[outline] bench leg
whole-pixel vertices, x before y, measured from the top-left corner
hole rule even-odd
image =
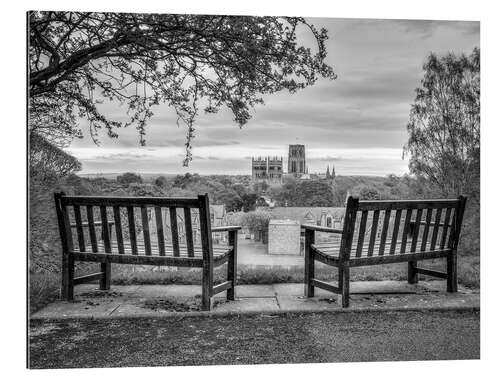
[[[100,263],[100,270],[103,274],[101,277],[99,287],[100,290],[109,290],[110,288],[111,274],[111,262],[102,262],[104,263]]]
[[[208,264],[204,264],[202,271],[202,311],[210,311],[213,306],[213,300],[212,296],[213,288],[213,283],[212,266]]]
[[[342,307],[344,308],[348,308],[349,306],[349,291],[350,275],[350,271],[349,267],[339,267],[339,288],[341,288],[342,296]]]
[[[227,300],[235,301],[235,291],[237,279],[237,232],[229,232],[229,245],[233,246],[233,250],[230,255],[228,260],[227,269],[227,280],[232,282],[232,287],[227,290]]]
[[[417,273],[415,268],[417,267],[417,261],[409,261],[408,264],[408,276],[407,274],[409,284],[414,284],[418,283],[418,273]]]
[[[447,292],[454,293],[458,291],[457,270],[457,255],[456,251],[452,251],[447,257]]]
[[[304,257],[305,261],[304,270],[304,295],[307,297],[314,297],[314,287],[311,283],[311,281],[315,276],[315,264],[312,250],[310,246],[314,241],[314,231],[310,231],[306,229],[305,236]]]
[[[69,254],[63,255],[62,270],[62,283],[61,294],[62,298],[68,301],[72,301],[74,298],[74,261],[73,257]]]

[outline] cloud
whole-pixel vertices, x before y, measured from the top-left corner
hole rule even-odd
[[[329,32],[327,61],[339,76],[335,81],[320,79],[312,86],[293,94],[285,91],[264,96],[265,105],[258,105],[251,112],[252,118],[242,129],[237,126],[229,109],[223,107],[217,114],[200,114],[195,123],[195,137],[193,141],[193,161],[187,169],[181,166],[185,156],[186,126],[177,126],[175,112],[166,105],[154,107],[155,114],[146,128],[146,147],[139,147],[139,135],[134,126],[118,129],[118,139],[111,139],[104,135],[100,138],[103,146],[97,148],[88,137],[75,141],[69,150],[82,160],[84,169],[115,171],[132,170],[177,173],[193,172],[250,174],[250,160],[252,156],[287,156],[289,144],[298,143],[305,144],[310,168],[324,171],[327,163],[334,163],[339,174],[387,174],[392,170],[396,173],[407,171],[407,161],[401,160],[401,149],[407,139],[406,126],[411,105],[423,74],[422,66],[430,51],[440,54],[452,52],[469,54],[475,46],[479,46],[479,22],[456,21],[313,18],[312,22],[318,27],[326,27]],[[102,106],[111,117],[124,118],[124,109],[113,104],[106,104]],[[312,47],[312,39],[305,37],[305,42]],[[88,125],[82,120],[83,131]]]
[[[400,27],[405,32],[411,34],[415,34],[424,39],[427,39],[433,36],[439,28],[444,28],[453,30],[466,35],[479,35],[479,22],[475,21],[454,21],[432,20],[392,20],[391,22]]]

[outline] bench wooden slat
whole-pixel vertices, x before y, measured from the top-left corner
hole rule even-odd
[[[410,209],[410,210],[431,208],[446,208],[459,203],[458,199],[436,199],[434,200],[401,200],[389,201],[385,200],[363,201],[359,201],[358,209],[361,210],[375,211],[376,210],[384,210],[388,209],[392,210],[403,209],[403,210]]]
[[[91,205],[98,206],[102,205],[107,206],[117,206],[124,207],[133,206],[137,207],[146,206],[177,207],[188,207],[195,208],[199,206],[198,198],[173,198],[151,197],[145,197],[101,196],[72,196],[66,195],[61,197],[61,201],[62,205],[71,205],[75,204],[80,205]]]
[[[368,211],[362,211],[358,235],[357,248],[356,257],[357,257],[361,256],[361,252],[362,252],[365,234],[367,221]]]
[[[434,219],[434,222],[438,225],[434,225],[432,233],[430,251],[435,250],[439,231],[441,223],[440,222],[442,213],[442,209],[440,208],[436,210],[436,215]]]
[[[391,210],[385,210],[384,213],[384,217],[381,235],[379,249],[379,255],[383,255],[385,251],[385,246],[387,235],[391,214]]]
[[[425,251],[425,246],[426,248],[429,232],[430,228],[430,224],[432,219],[433,210],[431,209],[427,209],[426,212],[426,218],[423,235],[422,236],[422,243],[420,251]]]
[[[141,206],[141,210],[142,226],[143,231],[144,243],[146,251],[146,255],[151,255],[151,241],[150,236],[149,223],[147,207],[145,206]]]
[[[444,220],[444,225],[442,231],[442,235],[440,243],[440,249],[442,249],[445,247],[446,243],[447,236],[449,227],[450,217],[451,219],[451,213],[452,209],[447,207]]]
[[[394,221],[392,237],[391,241],[390,252],[391,255],[395,254],[396,246],[398,239],[400,222],[401,220],[402,209],[398,209],[397,211],[396,209],[396,213]]]
[[[94,217],[93,206],[87,204],[86,208],[87,220],[88,224],[89,236],[91,243],[92,248],[92,252],[97,252],[97,239],[94,221]]]
[[[129,235],[131,246],[132,254],[137,254],[137,239],[135,223],[134,207],[128,205],[127,209],[128,223],[129,231]]]
[[[407,240],[411,222],[412,211],[411,209],[407,209],[406,211],[405,220],[403,228],[402,238],[401,241],[400,254],[404,254],[406,250],[406,248]]]
[[[140,242],[137,245],[137,250],[136,254],[132,254],[131,241],[124,241],[125,254],[138,255],[144,254],[145,256],[146,250],[144,243]],[[212,253],[215,255],[220,255],[225,253],[232,249],[232,246],[228,245],[214,245]],[[173,245],[169,242],[165,242],[165,256],[175,256],[173,252]],[[160,256],[160,252],[159,247],[157,242],[151,241],[151,255],[156,255]],[[203,251],[200,245],[193,248],[193,256],[198,257],[202,257]],[[183,244],[179,246],[179,256],[188,256],[188,248]],[[118,253],[118,246],[116,240],[112,240],[110,243],[112,249],[111,253]],[[97,243],[98,252],[104,252],[104,245],[103,240]],[[78,247],[73,250],[76,252],[80,252]]]
[[[194,248],[193,233],[192,226],[191,209],[185,206],[184,211],[184,215],[185,231],[186,241],[188,252],[188,256],[193,257],[194,255]]]
[[[100,211],[102,224],[101,228],[102,232],[102,237],[104,242],[105,250],[106,253],[111,253],[110,237],[108,221],[107,214],[107,207],[103,205],[101,205],[100,207],[99,205]]]
[[[377,234],[378,224],[380,212],[379,210],[375,210],[373,213],[372,223],[370,237],[368,249],[368,256],[369,256],[373,255],[374,247]]]
[[[123,237],[121,220],[120,207],[118,206],[113,206],[113,212],[115,224],[116,237],[117,237],[118,250],[121,255],[122,253],[123,255],[124,251]]]
[[[413,231],[411,234],[412,238],[410,252],[412,253],[416,252],[416,250],[418,239],[420,225],[414,225],[413,227]],[[421,223],[420,222],[422,215],[423,210],[421,208],[417,209],[416,220],[417,223]]]
[[[175,256],[179,256],[179,244],[178,229],[178,225],[176,208],[169,208],[170,218],[170,226],[172,239],[171,240],[173,245],[174,255]]]
[[[450,248],[454,247],[452,243],[455,237],[456,223],[457,219],[456,214],[457,216],[457,210],[456,207],[453,211],[453,213],[451,216],[449,225],[449,229],[450,233],[449,232],[447,244],[446,246],[449,248]]]
[[[362,211],[359,227],[357,242],[357,248],[356,257],[357,257],[361,256],[361,252],[363,247],[366,229],[366,225],[367,221],[368,211]]]
[[[336,242],[337,243],[325,243],[315,244],[312,246],[314,250],[318,251],[328,256],[339,257],[340,251],[340,243]],[[394,255],[387,252],[381,255],[377,254],[368,255],[368,244],[365,244],[361,252],[359,257],[352,257],[351,259],[363,258],[367,257],[376,256],[387,256]],[[430,252],[430,245],[428,241],[424,252]],[[422,244],[422,241],[417,241],[417,247],[421,248]],[[401,244],[399,240],[396,246],[396,251],[398,248]],[[381,243],[379,241],[375,241],[375,246],[377,246]],[[447,251],[452,249],[450,248],[444,248],[443,250]]]
[[[155,206],[155,210],[156,228],[157,234],[158,244],[160,255],[165,255],[165,241],[163,227],[162,211],[161,207],[157,206]]]
[[[85,252],[85,243],[83,230],[80,206],[78,205],[73,205],[74,215],[76,224],[77,238],[80,251]]]

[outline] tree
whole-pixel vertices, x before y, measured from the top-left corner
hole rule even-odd
[[[257,197],[257,194],[253,193],[246,193],[242,195],[241,194],[242,204],[242,208],[244,212],[252,211],[255,210]]]
[[[376,188],[369,186],[362,186],[358,191],[354,191],[353,195],[359,197],[359,199],[364,200],[376,200],[380,199],[380,195],[378,190]]]
[[[225,205],[227,211],[230,212],[242,210],[241,209],[243,205],[243,202],[241,198],[234,190],[230,189],[226,189],[218,193],[217,200],[218,201]]]
[[[208,113],[215,113],[222,107],[230,108],[239,126],[246,124],[255,105],[263,103],[263,95],[286,90],[292,93],[314,84],[319,76],[331,79],[337,78],[332,68],[325,63],[327,33],[325,29],[317,29],[303,18],[158,14],[102,13],[35,11],[29,13],[29,93],[30,131],[58,134],[67,140],[80,135],[76,117],[84,117],[90,122],[92,138],[96,141],[100,129],[104,128],[110,137],[117,137],[116,128],[133,124],[138,128],[141,144],[145,144],[145,128],[153,107],[163,103],[170,105],[177,113],[178,123],[186,124],[186,165],[191,159],[191,143],[194,136],[194,121],[201,108]],[[110,118],[100,110],[99,103],[103,100],[116,101],[126,106],[129,119],[123,122]],[[316,53],[297,42],[297,36],[304,31],[311,33],[317,44]]]
[[[81,169],[81,163],[74,157],[63,151],[55,145],[48,141],[43,137],[35,133],[31,133],[29,138],[30,144],[29,160],[30,172],[30,176],[36,174],[45,178],[50,178],[52,176],[57,179],[68,175]]]
[[[159,176],[154,180],[154,184],[159,187],[162,188],[167,188],[168,186],[168,181],[166,177],[164,176]]]
[[[480,136],[480,51],[476,47],[470,56],[449,54],[441,57],[431,53],[423,67],[425,73],[410,112],[410,118],[407,126],[409,138],[404,150],[405,155],[409,155],[409,168],[411,173],[423,177],[440,188],[445,195],[457,195],[463,193],[479,195]]]
[[[307,180],[302,182],[297,185],[296,194],[294,201],[294,206],[316,206],[314,207],[323,206],[333,206],[334,201],[333,196],[333,191],[331,185],[327,182],[320,180]]]
[[[241,225],[246,228],[253,232],[258,232],[262,233],[268,230],[268,225],[271,218],[270,214],[268,212],[260,211],[251,211],[253,212],[248,212],[243,215],[241,221]]]
[[[117,176],[117,182],[124,185],[129,185],[134,183],[136,184],[140,184],[144,181],[142,181],[142,177],[140,175],[129,172],[128,172],[121,175]]]

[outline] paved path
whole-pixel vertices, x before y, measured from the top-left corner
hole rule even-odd
[[[147,285],[113,286],[110,291],[98,291],[95,284],[86,284],[75,287],[75,302],[57,301],[47,306],[33,315],[32,319],[98,318],[159,317],[189,313],[199,310],[201,289],[200,285]],[[445,281],[423,281],[416,285],[410,285],[405,282],[389,281],[351,282],[351,310],[373,310],[447,308],[479,308],[480,293],[461,288],[458,293],[450,294],[445,292]],[[226,301],[224,294],[216,298],[213,314],[224,314],[266,312],[270,313],[281,312],[333,311],[342,310],[338,296],[316,288],[316,298],[303,298],[303,284],[273,284],[271,285],[242,285],[237,287],[237,301]]]
[[[29,364],[31,368],[113,367],[122,366],[212,365],[233,364],[334,362],[361,361],[437,360],[458,359],[478,359],[480,346],[479,312],[469,311],[417,311],[396,312],[379,311],[360,313],[304,313],[273,315],[214,316],[210,317],[192,316],[162,319],[142,318],[111,320],[67,320],[51,322],[32,321],[30,325],[30,351]]]
[[[252,240],[246,239],[241,235],[238,239],[238,260],[237,258],[238,265],[242,265],[252,267],[270,266],[291,267],[303,267],[304,263],[304,259],[303,255],[270,255],[267,251],[267,244],[263,244],[262,242],[256,242]]]

